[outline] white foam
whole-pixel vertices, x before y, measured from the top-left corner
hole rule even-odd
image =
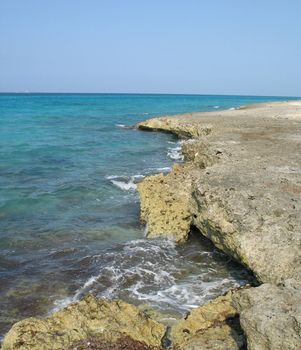
[[[135,191],[137,188],[137,183],[141,181],[144,177],[144,175],[140,174],[136,174],[138,175],[128,176],[124,176],[110,175],[105,177],[105,179],[109,180],[113,185],[124,191]]]
[[[227,110],[232,110],[230,111],[235,110],[237,109],[233,107],[232,107]]]
[[[127,191],[135,191],[137,189],[137,185],[132,181],[131,180],[127,182],[114,180],[111,180],[111,183],[122,190]]]
[[[183,161],[184,159],[184,157],[181,151],[181,146],[178,146],[174,148],[168,148],[167,156],[171,159],[174,160],[179,161]]]
[[[117,175],[107,175],[109,176],[105,176],[105,179],[109,180],[119,178],[121,177]]]
[[[219,109],[221,107],[217,105],[217,106],[212,107],[215,109]]]
[[[122,124],[115,124],[116,127],[122,128],[126,128],[126,125]]]
[[[171,167],[159,167],[154,169],[157,171],[163,172],[167,172],[171,170]]]
[[[130,302],[146,302],[152,306],[164,310],[172,310],[183,314],[189,310],[202,304],[233,287],[238,286],[239,282],[230,274],[221,273],[221,265],[208,259],[208,253],[214,254],[210,251],[199,251],[197,259],[181,261],[185,255],[177,246],[174,241],[165,239],[159,240],[138,239],[125,243],[120,250],[109,251],[103,254],[92,256],[99,267],[99,272],[87,279],[86,283],[75,292],[74,296],[56,302],[55,311],[79,299],[88,293],[92,293],[99,297],[110,299],[122,298]],[[214,268],[209,264],[214,263]]]
[[[147,174],[157,172],[168,172],[173,168],[169,167],[150,167],[152,168],[148,168],[146,171]]]

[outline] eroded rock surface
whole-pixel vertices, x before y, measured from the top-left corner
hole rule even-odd
[[[108,301],[94,298],[93,296],[89,295],[80,302],[73,304],[44,320],[32,318],[26,319],[15,324],[5,337],[2,350],[58,350],[65,349],[76,342],[91,337],[98,337],[109,342],[114,341],[124,336],[128,336],[135,341],[142,342],[148,346],[161,347],[161,340],[165,333],[165,326],[151,319],[141,312],[134,306],[122,301]]]
[[[211,124],[204,125],[200,125],[199,123],[185,121],[182,123],[181,121],[166,117],[160,118],[155,118],[139,123],[137,126],[139,129],[153,131],[153,130],[165,132],[169,132],[174,134],[181,138],[196,138],[201,136],[210,134],[211,130]]]
[[[180,171],[174,170],[166,176],[146,178],[139,187],[141,197],[142,219],[148,223],[149,236],[161,234],[170,236],[174,234],[177,241],[183,241],[188,237],[189,223],[195,226],[219,248],[241,262],[253,271],[259,281],[269,283],[280,283],[288,278],[301,279],[301,203],[301,102],[288,102],[264,104],[232,111],[198,113],[168,118],[153,119],[139,124],[138,128],[170,131],[181,136],[181,129],[196,140],[183,146],[183,151],[189,166],[182,166]],[[195,130],[207,130],[209,123],[211,132],[203,133]],[[169,218],[175,218],[175,226],[170,224]],[[153,223],[160,222],[159,228]]]
[[[178,322],[172,329],[171,333],[173,344],[175,349],[192,350],[196,349],[227,350],[225,349],[232,350],[241,349],[245,344],[245,338],[239,326],[237,310],[232,305],[232,300],[233,292],[231,291],[224,296],[219,297],[204,305],[192,310],[186,318]]]
[[[140,195],[141,219],[142,223],[147,223],[146,230],[146,235],[151,238],[163,235],[175,239],[176,242],[183,242],[187,240],[192,221],[190,199],[192,175],[185,167],[175,165],[172,172],[166,176],[160,174],[148,177],[138,185],[138,190]]]
[[[240,321],[247,337],[248,347],[249,350],[301,350],[301,283],[293,280],[287,280],[282,287],[269,284],[264,284],[260,287],[248,289],[243,291],[239,294],[234,296],[234,305],[240,314]]]
[[[259,281],[265,284],[235,294],[234,305],[240,316],[240,322],[247,338],[249,350],[301,350],[301,214],[301,101],[261,104],[230,111],[189,114],[172,118],[153,119],[138,125],[141,129],[169,131],[181,137],[192,137],[194,141],[184,143],[183,149],[186,165],[180,166],[181,172],[174,170],[166,176],[160,175],[160,186],[156,186],[155,181],[147,178],[140,185],[148,195],[149,201],[145,201],[142,195],[142,215],[145,222],[160,221],[160,231],[162,235],[175,236],[177,241],[184,241],[188,236],[188,227],[189,223],[197,228],[219,248],[252,270]],[[181,349],[238,349],[242,344],[238,341],[243,336],[227,323],[220,309],[217,313],[217,323],[213,317],[212,326],[204,311],[212,307],[208,305],[192,311],[186,320],[180,321],[173,329],[172,333],[175,344]],[[181,224],[176,229],[168,224],[168,216],[183,221],[183,211],[191,216],[185,216],[186,223],[181,235]],[[161,208],[174,200],[178,200],[177,205],[171,203],[168,212],[157,211],[156,206]],[[210,132],[202,133],[195,130],[206,129],[210,123]],[[229,314],[234,310],[227,301],[223,306],[227,305]],[[176,194],[182,199],[185,192],[185,201],[179,200]],[[156,198],[156,205],[152,202],[151,198]]]

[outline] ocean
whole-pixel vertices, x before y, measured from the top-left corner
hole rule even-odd
[[[172,242],[164,239],[148,240],[144,238],[144,230],[139,221],[139,198],[135,187],[145,176],[161,172],[168,173],[173,163],[182,161],[178,141],[173,135],[144,132],[128,127],[150,117],[197,111],[210,111],[233,108],[251,103],[288,100],[284,97],[131,94],[0,94],[0,335],[4,334],[14,322],[29,316],[44,316],[90,293],[107,298],[120,298],[144,307],[153,307],[171,318],[180,316],[192,308],[220,294],[229,288],[246,282],[250,277],[248,272],[217,250],[207,241],[194,233],[187,244],[177,246]]]

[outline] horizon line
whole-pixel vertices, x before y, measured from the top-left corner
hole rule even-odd
[[[38,91],[0,91],[0,94],[17,94],[21,95],[40,94],[88,94],[117,95],[172,95],[179,96],[183,95],[189,96],[187,95],[194,96],[231,96],[254,97],[276,97],[301,98],[301,96],[285,95],[271,95],[239,94],[233,93],[235,94],[228,94],[218,93],[214,94],[204,93],[168,93],[162,92],[164,93],[154,92],[58,92],[42,91],[44,92]]]

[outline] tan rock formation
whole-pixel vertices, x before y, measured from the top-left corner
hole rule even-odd
[[[192,221],[190,206],[191,180],[191,174],[187,171],[186,167],[175,165],[172,172],[166,176],[161,174],[148,177],[138,185],[138,190],[140,195],[141,221],[147,223],[146,236],[151,238],[163,235],[175,239],[176,242],[183,242],[187,240]]]
[[[185,201],[178,201],[178,205],[170,204],[170,212],[162,217],[156,211],[156,217],[161,223],[160,231],[170,236],[174,229],[176,240],[182,241],[188,237],[188,223],[196,227],[219,248],[248,267],[264,285],[235,294],[234,304],[240,315],[242,327],[247,337],[249,350],[301,350],[301,284],[301,136],[301,101],[291,101],[250,106],[236,110],[193,114],[147,121],[138,125],[141,129],[169,131],[181,137],[192,137],[197,140],[183,145],[183,152],[188,166],[183,166],[180,177],[175,170],[165,177],[161,176],[162,183],[168,182],[169,190],[164,192],[164,196],[157,196],[155,184],[149,192],[156,201],[156,205],[161,206],[170,201],[177,200],[173,193],[185,193]],[[193,310],[187,319],[178,323],[172,330],[173,340],[180,349],[236,349],[240,346],[236,337],[226,336],[235,334],[225,320],[211,325],[203,311],[214,307],[210,305]],[[187,224],[181,233],[179,224],[176,229],[163,223],[168,222],[168,215],[179,218],[184,209],[191,216],[185,218]],[[153,220],[154,204],[151,200],[147,202],[142,200],[145,221]],[[205,128],[210,123],[210,133],[200,133],[196,131]],[[220,309],[217,313],[217,320],[224,317]],[[158,186],[158,190],[161,194],[164,188]],[[183,179],[189,179],[189,185]]]
[[[172,118],[162,118],[154,119],[138,124],[139,128],[169,131],[182,136],[181,129],[187,134],[198,139],[183,146],[184,156],[190,166],[183,166],[180,171],[173,171],[165,177],[145,179],[140,186],[144,193],[141,197],[142,219],[148,223],[149,237],[160,234],[171,236],[173,233],[177,241],[183,241],[188,237],[189,223],[195,226],[219,248],[244,264],[253,271],[261,282],[278,283],[288,278],[301,279],[301,215],[297,214],[301,212],[301,101],[257,105],[239,110],[189,114]],[[171,226],[169,218],[175,218],[180,221]],[[195,130],[207,130],[209,123],[211,132],[206,134]],[[170,211],[163,210],[160,219],[160,209],[166,207],[166,202]],[[158,230],[155,221],[161,222]],[[185,216],[185,225],[181,224]],[[145,200],[145,192],[149,200]]]
[[[301,350],[301,283],[293,280],[287,280],[284,285],[279,287],[269,284],[265,284],[259,287],[245,290],[238,295],[234,295],[233,301],[235,306],[240,314],[240,319],[241,325],[247,337],[248,347],[249,350]]]
[[[136,126],[142,130],[157,131],[173,133],[174,134],[181,138],[197,138],[201,136],[207,135],[211,133],[211,125],[209,124],[205,125],[201,125],[198,123],[186,121],[182,122],[168,117],[163,117],[161,118],[154,118],[140,123]]]
[[[237,311],[232,307],[232,300],[233,292],[229,291],[225,296],[221,296],[204,305],[192,310],[186,318],[178,322],[172,329],[171,335],[175,349],[183,349],[187,350],[191,349],[204,349],[219,350],[230,349],[228,350],[240,349],[244,344],[244,337],[238,326],[238,320],[232,319],[238,315]]]
[[[2,350],[58,350],[65,349],[73,343],[77,341],[91,337],[99,337],[111,341],[127,335],[134,340],[143,342],[147,345],[160,347],[162,339],[165,333],[165,326],[151,319],[141,312],[134,306],[121,301],[109,301],[97,299],[89,295],[80,302],[73,304],[62,310],[54,314],[45,320],[41,320],[33,318],[26,319],[15,324],[5,337]]]

